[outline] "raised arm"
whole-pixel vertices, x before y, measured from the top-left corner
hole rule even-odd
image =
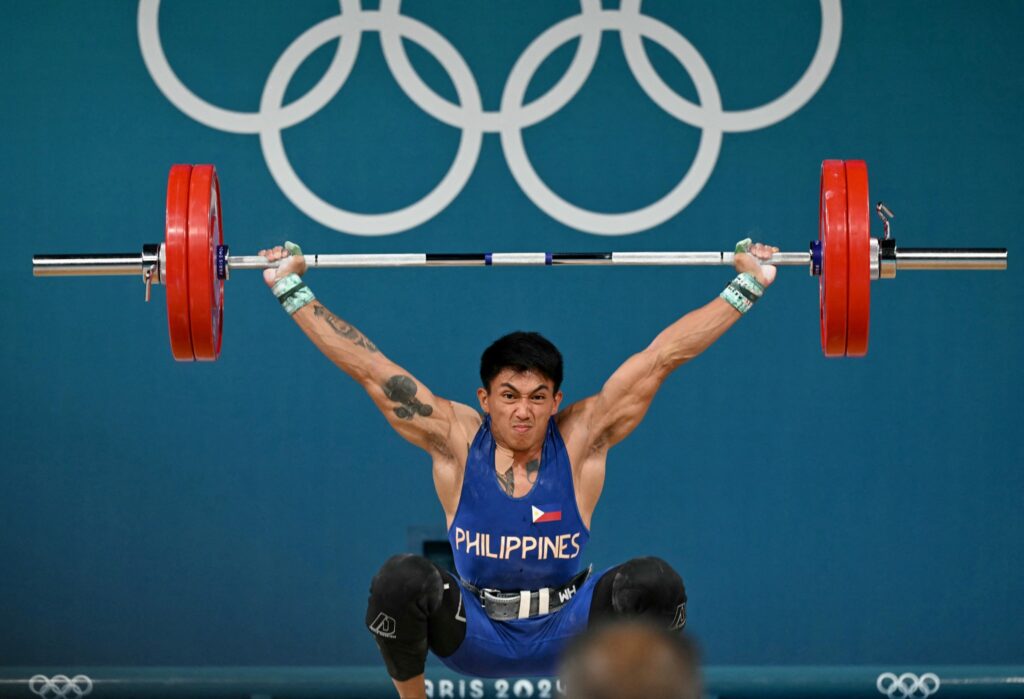
[[[314,298],[293,312],[291,317],[323,354],[362,386],[395,430],[408,441],[442,459],[457,461],[460,453],[466,449],[466,431],[459,426],[459,419],[472,420],[477,414],[470,408],[438,397],[408,372],[388,358],[360,331],[333,313]],[[280,247],[259,252],[272,261],[283,260],[279,267],[265,270],[263,277],[289,311],[289,304],[298,305],[302,300],[304,285],[296,286],[298,279],[288,275],[302,275],[307,267],[297,246],[290,246],[298,253],[293,256]]]
[[[647,348],[629,358],[609,378],[599,393],[570,406],[561,422],[584,452],[602,451],[621,441],[632,432],[645,415],[656,393],[666,378],[677,368],[700,354],[709,347],[743,315],[736,307],[745,305],[746,291],[734,287],[735,283],[730,285],[735,304],[719,296],[700,308],[688,313],[661,332]],[[736,254],[736,271],[752,275],[761,287],[767,288],[775,278],[775,267],[760,264],[758,258],[767,259],[778,248],[757,244],[749,248],[749,254]]]

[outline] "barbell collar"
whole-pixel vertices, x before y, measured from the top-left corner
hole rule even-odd
[[[878,241],[879,247],[878,255],[880,270],[880,278],[885,279],[890,279],[895,278],[897,270],[896,240],[888,236]]]

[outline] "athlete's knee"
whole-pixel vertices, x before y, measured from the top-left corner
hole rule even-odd
[[[423,674],[428,647],[443,657],[457,650],[465,635],[465,619],[458,614],[461,607],[461,593],[453,578],[445,579],[445,574],[426,558],[410,554],[393,556],[383,565],[371,583],[366,619],[367,627],[374,636],[390,675],[397,680],[403,681]]]
[[[597,582],[592,607],[592,621],[613,615],[646,617],[664,624],[671,629],[680,629],[685,625],[687,596],[684,583],[679,573],[663,559],[656,557],[642,557],[633,559],[609,571]]]
[[[443,596],[444,582],[439,570],[426,558],[411,554],[401,554],[392,557],[385,562],[371,582],[367,621],[373,632],[371,613],[391,612],[393,614],[410,615],[425,619],[440,605]]]
[[[686,594],[684,582],[676,570],[663,559],[656,557],[633,558],[621,566],[617,572],[613,585],[612,601],[617,613],[643,613],[649,610],[666,610],[686,601]]]

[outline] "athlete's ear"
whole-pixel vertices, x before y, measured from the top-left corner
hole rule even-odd
[[[478,399],[482,410],[485,414],[489,414],[488,405],[489,392],[485,388],[481,387],[477,391]]]
[[[560,390],[554,394],[554,402],[552,411],[552,415],[558,412],[559,407],[563,398],[563,394]]]

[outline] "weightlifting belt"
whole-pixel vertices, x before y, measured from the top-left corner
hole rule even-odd
[[[504,591],[486,588],[479,588],[465,581],[461,583],[480,600],[485,612],[492,620],[501,621],[530,618],[555,612],[569,602],[575,595],[591,573],[593,566],[589,566],[558,588],[544,588],[533,591]]]

